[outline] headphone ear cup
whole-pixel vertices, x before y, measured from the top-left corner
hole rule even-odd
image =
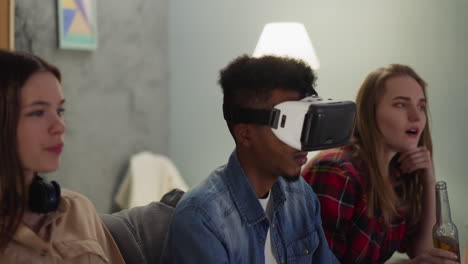
[[[51,212],[57,210],[61,197],[61,192],[59,184],[53,180],[51,183],[45,182],[43,178],[37,175],[34,179],[30,186],[29,193],[29,206],[32,211],[38,213],[46,213]]]
[[[53,191],[52,193],[53,195],[49,197],[50,212],[51,211],[55,211],[57,210],[60,203],[61,197],[61,192],[60,185],[55,181],[51,181],[51,185],[53,186]]]
[[[45,188],[42,183],[42,181],[36,179],[37,176],[36,176],[30,186],[29,191],[29,206],[32,212],[42,213],[44,205],[43,204],[43,199],[38,199],[43,196],[45,192],[42,190]]]

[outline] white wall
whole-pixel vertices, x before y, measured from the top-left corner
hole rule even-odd
[[[438,0],[352,1],[326,0],[282,1],[278,0],[234,1],[206,0],[191,1],[171,0],[169,5],[170,115],[169,154],[191,186],[200,182],[216,167],[225,163],[234,145],[223,119],[221,110],[222,94],[217,82],[219,70],[228,64],[235,57],[244,53],[251,54],[265,23],[277,21],[299,21],[305,24],[321,62],[321,67],[318,71],[318,92],[323,96],[338,99],[354,100],[358,87],[368,72],[378,67],[394,63],[403,63],[412,66],[429,84],[429,102],[432,113],[432,128],[435,147],[435,164],[438,179],[447,181],[454,220],[459,229],[462,244],[468,243],[468,214],[464,203],[468,199],[465,189],[468,185],[468,174],[464,163],[468,153],[465,135],[468,135],[468,107],[464,100],[468,95],[466,84],[468,64],[468,20],[465,19],[468,1],[460,0],[442,1]]]

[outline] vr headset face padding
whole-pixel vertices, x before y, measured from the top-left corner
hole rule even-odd
[[[56,211],[59,205],[61,198],[61,191],[60,187],[58,183],[54,181],[48,182],[38,175],[36,175],[33,180],[30,186],[29,193],[29,207],[33,212],[38,213],[47,213],[51,212]]]

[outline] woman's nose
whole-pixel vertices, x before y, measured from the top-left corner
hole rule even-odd
[[[64,134],[66,130],[66,126],[63,117],[59,115],[57,115],[54,119],[52,124],[51,125],[50,132],[53,134]]]
[[[416,122],[421,120],[421,116],[423,113],[422,111],[417,108],[419,107],[411,107],[408,114],[408,119],[413,122]]]

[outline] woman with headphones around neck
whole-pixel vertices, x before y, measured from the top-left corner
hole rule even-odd
[[[63,117],[65,100],[61,90],[61,74],[59,69],[36,56],[30,54],[0,50],[0,206],[0,263],[125,263],[112,237],[100,220],[94,207],[88,199],[77,193],[60,188],[56,182],[48,183],[37,174],[52,172],[59,168],[61,151],[64,145],[64,134],[66,129]]]

